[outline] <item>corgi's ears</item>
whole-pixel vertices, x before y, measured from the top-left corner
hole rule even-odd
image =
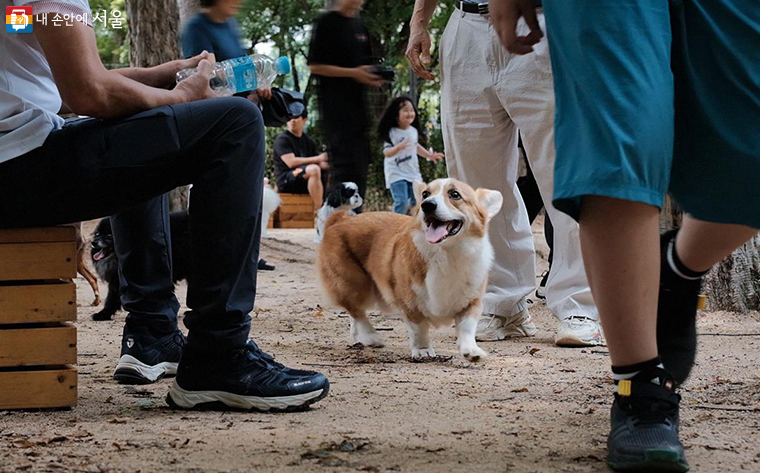
[[[419,205],[422,201],[422,192],[426,189],[427,185],[423,182],[415,179],[413,183],[413,191],[415,199],[415,200]]]
[[[503,197],[501,193],[497,191],[480,188],[475,191],[478,201],[486,211],[489,219],[496,215],[502,207],[503,201]]]

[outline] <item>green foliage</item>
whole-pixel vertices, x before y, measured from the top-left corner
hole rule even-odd
[[[112,68],[127,67],[129,62],[128,24],[126,21],[123,28],[111,28],[109,24],[100,21],[92,23],[96,34],[98,51],[102,61],[107,67]],[[117,11],[121,12],[121,18],[126,20],[125,0],[90,0],[89,2],[93,15],[106,11],[107,18],[111,17],[112,12]]]
[[[314,85],[306,63],[312,24],[323,11],[325,0],[244,0],[238,18],[244,39],[249,46],[266,45],[273,55],[282,55],[290,57],[294,73],[280,80],[282,86],[303,92],[307,95],[311,120],[308,132],[320,146],[324,145],[323,133],[319,126],[317,104],[313,93]],[[410,68],[404,55],[409,38],[409,24],[413,9],[413,0],[367,0],[360,16],[370,31],[373,55],[385,65],[396,69],[396,82],[370,93],[369,102],[373,120],[378,118],[390,98],[401,94],[414,95],[419,98],[420,118],[428,138],[427,146],[431,146],[437,151],[443,151],[439,112],[440,81],[412,81]],[[127,29],[115,29],[96,23],[95,28],[100,56],[106,65],[125,66],[129,61]],[[370,148],[372,153],[367,204],[369,208],[386,209],[391,203],[390,194],[385,188],[383,166],[382,146],[372,129],[370,133]],[[442,0],[430,24],[430,32],[434,47],[432,68],[437,71],[437,54],[435,50],[453,8],[454,0]],[[120,10],[126,19],[124,0],[89,0],[93,12],[101,10]],[[424,180],[429,180],[445,176],[445,164],[434,165],[421,158],[420,165]],[[274,138],[282,129],[269,129],[266,134],[269,151]],[[267,169],[271,173],[271,162]]]

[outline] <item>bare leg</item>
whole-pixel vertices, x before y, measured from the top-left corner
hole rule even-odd
[[[720,224],[701,221],[689,216],[685,216],[682,227],[677,236],[676,243],[676,251],[681,262],[688,268],[697,272],[706,271],[729,255],[737,248],[749,240],[757,234],[758,230],[742,225]]]
[[[314,208],[318,209],[322,206],[324,193],[324,189],[322,181],[321,169],[319,165],[311,164],[306,167],[305,176],[308,180],[307,187],[314,204]]]
[[[656,327],[657,299],[660,273],[659,230],[659,213],[657,208],[646,204],[596,196],[588,196],[584,198],[580,219],[580,234],[584,263],[594,298],[599,309],[602,324],[610,353],[611,361],[614,366],[630,365],[657,358]]]
[[[411,353],[413,358],[433,357],[437,356],[429,340],[429,323],[425,320],[419,323],[414,323],[407,320],[409,332]]]

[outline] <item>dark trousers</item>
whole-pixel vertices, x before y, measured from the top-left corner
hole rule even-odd
[[[178,305],[172,284],[170,233],[166,192],[180,185],[193,184],[189,209],[193,263],[187,298],[188,312],[184,321],[189,330],[189,345],[202,352],[244,345],[247,341],[256,290],[256,264],[258,260],[265,147],[263,121],[257,106],[242,98],[221,98],[185,104],[162,107],[117,120],[78,119],[51,133],[42,147],[0,165],[0,227],[42,226],[87,220],[112,215],[115,243],[120,265],[123,307],[128,311],[127,326],[144,326],[158,336],[176,329]]]
[[[352,108],[341,107],[341,114],[325,110],[322,116],[329,150],[329,162],[330,166],[329,185],[330,189],[343,182],[353,182],[357,184],[361,196],[365,199],[370,158],[366,111],[360,105]]]
[[[517,184],[520,193],[526,207],[530,222],[532,223],[544,207],[544,203],[541,196],[536,180],[529,163],[526,158],[525,162],[527,171],[526,175],[519,178]],[[553,226],[548,214],[546,212],[544,227],[546,241],[550,249],[548,260],[550,267],[553,260]]]

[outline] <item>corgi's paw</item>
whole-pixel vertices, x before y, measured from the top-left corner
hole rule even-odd
[[[380,336],[376,333],[365,333],[363,334],[358,334],[354,339],[354,343],[360,343],[365,346],[370,347],[376,348],[380,348],[384,347],[384,342]]]
[[[352,343],[360,343],[365,346],[369,347],[380,348],[384,346],[384,342],[380,335],[368,324],[363,324],[357,323],[352,327],[351,334],[351,339]]]
[[[416,359],[427,358],[436,358],[436,353],[432,347],[422,348],[412,347],[412,358]]]
[[[476,346],[470,347],[464,347],[460,348],[460,353],[469,361],[474,363],[481,361],[488,356],[487,352]]]

